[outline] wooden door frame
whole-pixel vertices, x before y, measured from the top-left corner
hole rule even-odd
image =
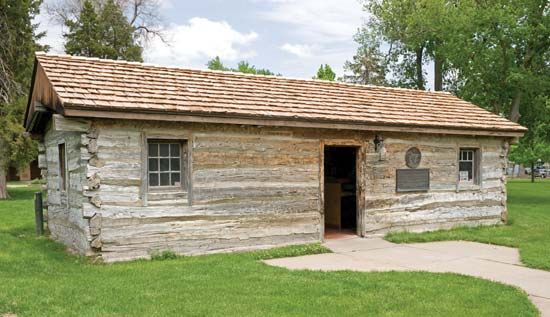
[[[367,146],[366,141],[352,140],[342,140],[328,139],[320,141],[319,162],[319,178],[320,182],[319,187],[319,209],[321,217],[320,232],[320,240],[324,242],[325,228],[325,214],[324,210],[325,206],[324,197],[324,186],[325,182],[324,169],[324,164],[325,160],[324,153],[326,147],[349,147],[357,149],[355,158],[356,164],[356,235],[363,237],[365,232],[364,227],[364,213],[365,201],[364,197],[365,179],[365,172],[364,168],[365,156]]]

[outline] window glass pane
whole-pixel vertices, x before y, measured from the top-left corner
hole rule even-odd
[[[468,180],[472,180],[473,172],[473,163],[471,162],[460,162],[459,165],[459,171],[462,172],[468,172]]]
[[[460,162],[459,165],[459,170],[462,171],[471,171],[472,169],[472,162]]]
[[[154,143],[150,143],[148,146],[148,155],[149,157],[153,157],[158,156],[158,144]]]
[[[179,186],[180,178],[180,174],[178,173],[172,173],[171,176],[171,185],[176,185],[177,182]]]
[[[159,180],[158,173],[149,173],[149,186],[158,186],[159,184]]]
[[[170,184],[170,173],[160,173],[160,186],[169,186]]]
[[[178,144],[170,144],[170,152],[172,157],[179,157],[180,155],[180,145]]]
[[[460,160],[463,161],[473,161],[474,159],[474,151],[470,150],[461,150],[460,155]]]
[[[179,171],[180,169],[180,159],[178,158],[173,158],[171,159],[171,163],[170,170],[173,171]]]
[[[148,165],[149,171],[158,171],[158,159],[154,158],[153,159],[149,159]]]
[[[159,144],[159,152],[160,156],[164,157],[168,157],[169,155],[169,144]]]
[[[460,149],[459,166],[459,174],[458,176],[460,181],[465,181],[479,183],[477,172],[479,168],[479,164],[477,156],[480,150],[472,149]]]
[[[182,161],[181,157],[182,153],[182,143],[164,143],[161,141],[155,141],[157,142],[148,143],[148,158],[149,186],[182,186],[184,175],[181,173],[186,164],[186,161]]]
[[[169,163],[170,159],[166,158],[161,158],[160,161],[160,171],[169,171]]]

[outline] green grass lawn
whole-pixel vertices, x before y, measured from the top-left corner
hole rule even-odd
[[[503,226],[468,228],[462,228],[424,233],[399,233],[386,235],[387,240],[398,243],[438,241],[443,240],[464,240],[495,244],[519,248],[522,262],[526,265],[535,268],[550,270],[550,180],[537,179],[536,183],[532,183],[528,180],[509,180],[508,185],[508,199],[509,221],[508,225]]]
[[[319,246],[291,247],[253,253],[227,254],[179,258],[161,261],[139,261],[109,265],[91,264],[85,259],[68,255],[62,246],[47,239],[34,237],[32,202],[33,188],[18,187],[11,189],[12,200],[0,202],[0,315],[13,314],[20,316],[267,316],[530,316],[539,314],[523,292],[515,288],[484,280],[452,274],[401,272],[378,273],[293,271],[267,266],[258,260],[264,258],[324,251]],[[520,217],[515,217],[516,225],[520,223]]]

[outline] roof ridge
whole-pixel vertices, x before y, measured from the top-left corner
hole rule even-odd
[[[355,87],[387,90],[406,91],[429,95],[432,94],[437,94],[452,95],[452,93],[445,91],[437,91],[421,90],[417,89],[387,86],[382,86],[367,84],[350,83],[338,81],[331,81],[309,78],[300,78],[296,77],[258,74],[243,73],[231,71],[204,69],[193,67],[187,67],[168,65],[163,65],[146,62],[138,62],[122,60],[116,60],[94,57],[78,56],[66,54],[51,53],[42,51],[39,51],[34,53],[38,56],[45,56],[83,60],[95,61],[127,65],[138,65],[140,66],[188,71],[194,71],[208,73],[226,74],[237,77],[271,78],[281,80],[290,80],[297,81],[318,83],[326,85]]]

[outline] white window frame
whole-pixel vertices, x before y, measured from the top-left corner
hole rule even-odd
[[[478,173],[479,169],[478,149],[472,148],[460,148],[459,152],[458,163],[458,174],[457,176],[460,184],[478,184],[479,177]],[[471,163],[471,179],[465,180],[461,177],[461,173],[460,166],[461,163]]]
[[[186,152],[187,150],[187,140],[177,139],[155,139],[146,139],[146,150],[147,148],[146,163],[147,187],[149,192],[150,191],[177,190],[186,191],[188,186],[187,181],[188,165]],[[150,144],[168,144],[172,145],[177,144],[179,148],[179,156],[172,156],[171,149],[169,148],[168,156],[160,156],[160,145],[156,156],[151,156],[149,152]],[[169,185],[160,185],[160,178],[161,172],[169,174]],[[169,167],[167,171],[160,171],[160,159],[168,159]],[[171,178],[173,173],[179,173],[180,177],[179,184],[171,185]],[[150,181],[151,174],[158,174],[158,185],[154,186],[149,184],[152,182]],[[157,159],[157,171],[150,171],[150,159]],[[179,170],[172,170],[171,163],[172,165],[172,159],[179,158]]]

